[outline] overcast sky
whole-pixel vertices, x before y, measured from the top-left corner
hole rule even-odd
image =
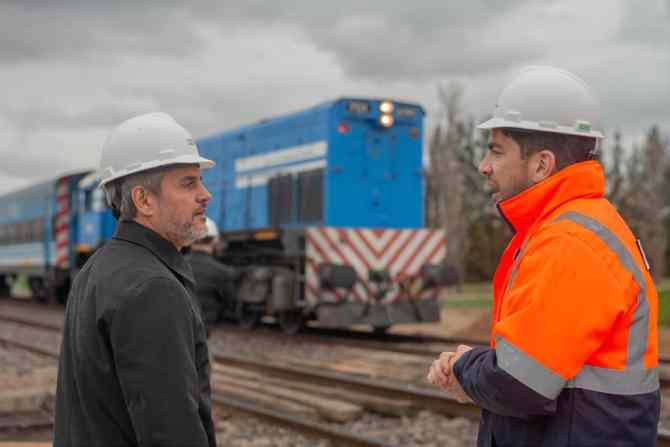
[[[473,116],[482,117],[491,112],[500,89],[524,65],[547,64],[568,68],[587,80],[602,103],[606,133],[621,128],[632,142],[653,124],[660,124],[666,135],[670,132],[670,0],[516,1],[473,0],[361,1],[280,0],[142,1],[72,1],[4,0],[0,5],[0,77],[3,93],[0,103],[0,193],[69,171],[96,167],[104,138],[117,123],[137,114],[158,110],[168,112],[198,137],[295,110],[346,95],[380,96],[420,102],[429,113],[428,126],[434,125],[440,112],[436,85],[456,80],[465,86],[464,109]]]

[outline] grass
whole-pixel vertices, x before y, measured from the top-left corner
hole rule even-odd
[[[662,289],[660,284],[658,289],[659,301],[659,326],[663,327],[670,328],[670,288],[666,288]]]
[[[461,288],[455,287],[450,287],[441,295],[440,300],[441,307],[448,308],[480,308],[491,307],[492,302],[491,287],[490,283],[473,283],[463,284]],[[657,289],[659,297],[659,326],[663,327],[670,328],[670,276],[657,284]]]
[[[472,307],[485,308],[490,307],[492,302],[491,299],[469,299],[465,300],[451,299],[447,298],[447,299],[443,301],[442,307],[451,308],[465,308]]]
[[[458,287],[450,287],[440,296],[440,303],[442,307],[460,307],[490,307],[492,302],[491,283],[468,283]]]

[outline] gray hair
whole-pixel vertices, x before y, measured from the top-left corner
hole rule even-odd
[[[115,180],[103,186],[107,203],[117,220],[131,220],[135,218],[137,214],[137,209],[132,198],[132,191],[137,185],[157,195],[161,194],[161,183],[166,172],[175,167],[171,165],[137,173]]]

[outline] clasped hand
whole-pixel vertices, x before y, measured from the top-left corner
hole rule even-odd
[[[472,401],[463,390],[453,372],[453,366],[460,357],[466,352],[473,348],[465,345],[459,345],[456,352],[445,352],[441,353],[440,357],[432,362],[427,378],[428,382],[441,388],[451,397],[461,403],[470,403]]]

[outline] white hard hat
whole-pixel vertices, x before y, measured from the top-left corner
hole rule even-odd
[[[211,218],[207,217],[206,218],[206,222],[207,232],[205,237],[210,237],[215,239],[218,238],[219,234],[218,228],[216,224]]]
[[[100,166],[100,186],[117,179],[128,175],[158,167],[174,164],[200,164],[200,169],[206,169],[214,166],[215,162],[201,157],[190,133],[166,113],[156,112],[138,116],[125,121],[112,131],[105,142],[102,151]]]
[[[505,88],[499,98],[492,118],[476,127],[481,129],[514,128],[590,137],[598,139],[603,138],[600,119],[600,109],[597,101],[584,81],[568,71],[548,66],[531,66],[523,69]]]

